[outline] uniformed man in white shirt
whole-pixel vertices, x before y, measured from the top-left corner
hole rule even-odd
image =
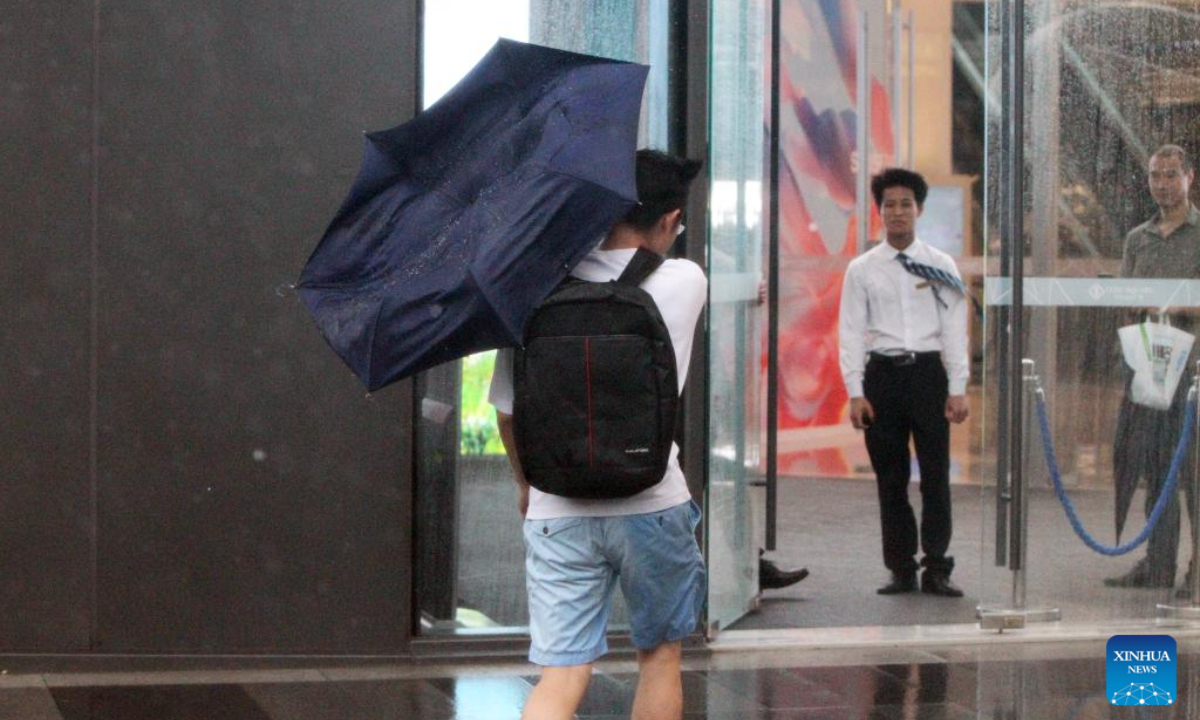
[[[855,428],[865,430],[866,445],[877,481],[881,515],[883,558],[892,580],[877,591],[885,595],[916,592],[918,570],[924,567],[919,589],[928,594],[960,598],[962,591],[949,581],[955,563],[948,552],[952,531],[949,479],[949,423],[961,423],[969,416],[965,392],[969,374],[967,321],[968,295],[952,257],[916,239],[915,228],[929,189],[925,180],[917,173],[891,167],[872,179],[872,192],[886,229],[886,241],[852,260],[845,275],[840,308],[839,346],[840,366],[850,401],[849,419]],[[915,447],[920,470],[921,518],[919,529],[907,494],[910,477],[910,437]],[[917,561],[918,546],[923,556]]]

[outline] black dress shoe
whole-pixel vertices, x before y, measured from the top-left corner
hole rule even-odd
[[[1137,563],[1132,570],[1123,575],[1104,579],[1104,584],[1109,587],[1134,588],[1169,588],[1173,586],[1174,580],[1174,572],[1157,572],[1152,570],[1148,562],[1142,560]]]
[[[915,574],[894,574],[890,583],[877,589],[877,594],[884,595],[891,595],[909,593],[915,592],[917,588],[917,580]]]
[[[780,589],[797,583],[803,580],[809,575],[809,571],[805,568],[790,570],[783,570],[776,565],[772,561],[759,558],[759,590],[767,590]]]
[[[963,597],[963,591],[952,583],[947,575],[927,573],[923,575],[921,583],[921,589],[923,593],[928,594],[946,597]]]

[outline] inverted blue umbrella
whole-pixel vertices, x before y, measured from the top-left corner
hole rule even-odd
[[[466,77],[434,105],[410,121],[387,131],[366,134],[363,164],[349,194],[303,270],[296,288],[326,339],[370,391],[433,366],[486,349],[518,345],[530,313],[637,200],[635,173],[637,128],[647,67],[501,39]]]

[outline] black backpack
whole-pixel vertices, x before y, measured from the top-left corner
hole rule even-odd
[[[637,494],[664,479],[674,434],[678,392],[675,356],[669,332],[652,297],[638,286],[663,262],[663,257],[640,247],[618,280],[595,283],[568,277],[535,311],[525,330],[524,345],[514,353],[514,435],[521,466],[530,485],[544,492],[572,498],[620,498]]]

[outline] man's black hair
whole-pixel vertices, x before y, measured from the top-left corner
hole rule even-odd
[[[1189,155],[1183,147],[1173,144],[1165,144],[1156,149],[1151,156],[1151,160],[1156,157],[1165,158],[1173,157],[1179,159],[1183,173],[1185,174],[1193,171],[1193,165]]]
[[[877,208],[881,207],[885,190],[892,187],[903,187],[911,189],[919,209],[922,208],[928,193],[928,185],[923,176],[915,172],[899,168],[885,168],[882,172],[872,178],[871,189]]]
[[[622,221],[640,230],[647,230],[653,227],[663,215],[684,207],[691,183],[701,171],[702,163],[655,150],[642,149],[637,152],[636,174],[639,202],[626,215]]]

